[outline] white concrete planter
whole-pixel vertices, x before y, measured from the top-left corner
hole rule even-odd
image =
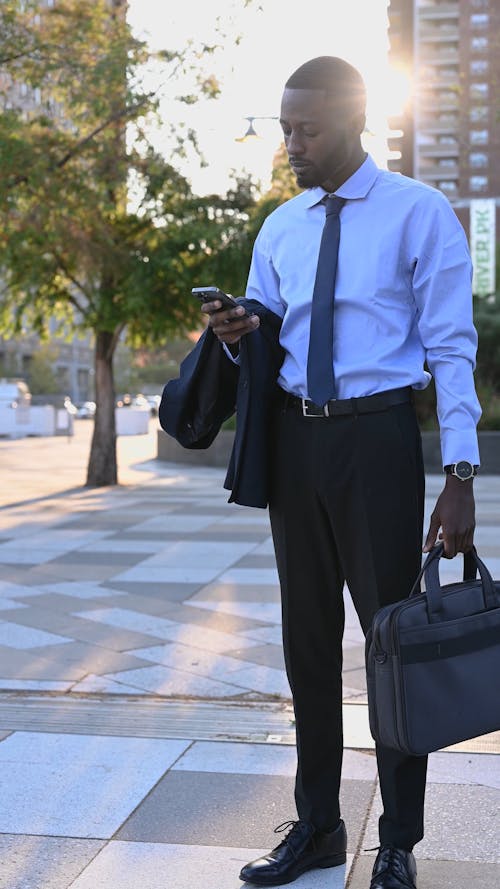
[[[216,466],[227,467],[234,438],[234,432],[225,430],[221,431],[210,448],[203,450],[190,450],[182,447],[162,430],[158,430],[158,443],[157,458],[164,461],[203,466]],[[481,455],[481,472],[487,474],[500,474],[500,431],[479,432],[479,443]],[[442,473],[439,432],[422,432],[423,449],[425,466],[428,473]]]
[[[151,414],[149,408],[142,408],[126,407],[124,408],[116,408],[115,413],[117,435],[130,435],[147,434],[149,429],[149,422]]]
[[[157,444],[158,449],[157,454],[158,459],[169,462],[203,466],[212,466],[227,467],[231,453],[234,437],[234,431],[222,430],[208,449],[200,450],[193,450],[184,448],[173,438],[160,429],[158,433]]]
[[[15,438],[27,436],[30,423],[30,416],[31,408],[27,406],[13,407],[5,405],[0,405],[0,436]]]
[[[32,436],[54,436],[56,427],[56,411],[53,405],[36,405],[30,407],[30,421],[25,434]]]

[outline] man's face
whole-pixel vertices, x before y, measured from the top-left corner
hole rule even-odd
[[[335,179],[335,174],[347,164],[359,143],[360,125],[360,116],[353,113],[349,114],[348,110],[323,90],[297,89],[285,88],[282,100],[280,121],[291,167],[295,173],[299,187],[308,188],[327,184]]]

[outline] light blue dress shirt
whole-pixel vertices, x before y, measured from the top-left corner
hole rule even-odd
[[[423,390],[432,377],[424,368],[425,360],[434,378],[437,394],[443,465],[464,459],[480,464],[476,428],[481,412],[475,391],[473,376],[478,338],[472,321],[471,262],[465,234],[447,199],[438,191],[412,179],[377,168],[369,155],[359,169],[334,193],[348,200],[341,212],[341,232],[335,298],[333,362],[338,399],[368,395],[391,388],[409,386]],[[286,354],[277,383],[292,394],[307,397],[307,362],[311,303],[322,231],[325,222],[324,189],[318,187],[305,191],[276,209],[265,221],[255,242],[246,295],[259,301],[283,319],[280,340]]]

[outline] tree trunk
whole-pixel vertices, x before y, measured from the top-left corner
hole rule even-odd
[[[98,487],[117,484],[116,432],[115,415],[115,397],[113,373],[113,357],[117,340],[116,334],[100,331],[96,333],[95,356],[95,384],[96,406],[95,421],[88,466],[86,485]]]

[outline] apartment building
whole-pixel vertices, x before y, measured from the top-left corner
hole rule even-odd
[[[425,182],[446,194],[467,230],[469,203],[474,198],[496,198],[498,216],[500,201],[500,0],[391,0],[388,12],[389,22],[390,59],[392,66],[406,73],[412,82],[411,98],[400,117],[389,122],[393,130],[388,146],[401,155],[390,160],[390,168]]]

